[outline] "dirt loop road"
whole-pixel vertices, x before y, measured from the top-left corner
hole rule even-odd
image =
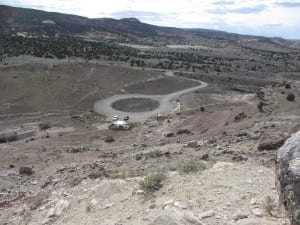
[[[96,102],[94,106],[94,111],[107,117],[107,119],[111,119],[114,115],[118,115],[121,119],[126,116],[129,116],[131,122],[140,122],[144,121],[150,117],[157,115],[159,113],[166,114],[174,111],[179,108],[180,104],[178,101],[178,97],[187,93],[198,90],[197,89],[206,87],[208,84],[204,82],[187,78],[183,78],[185,79],[192,80],[197,82],[200,84],[197,86],[164,95],[156,95],[134,94],[128,94],[116,95]],[[129,98],[142,98],[151,99],[159,102],[159,107],[151,111],[143,112],[125,112],[112,108],[112,103],[116,101],[124,99],[128,99]],[[167,76],[174,76],[173,71],[168,71],[164,74]]]

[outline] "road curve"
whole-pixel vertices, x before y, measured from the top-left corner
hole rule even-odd
[[[193,91],[196,91],[197,89],[206,87],[208,84],[204,82],[188,78],[183,78],[195,81],[199,83],[197,86],[175,92],[169,94],[163,95],[156,95],[134,94],[130,94],[114,95],[108,98],[101,100],[97,101],[94,106],[94,112],[104,115],[109,119],[116,115],[117,115],[121,118],[126,117],[124,116],[129,116],[131,122],[140,122],[144,121],[150,117],[157,115],[158,113],[167,114],[171,112],[178,107],[178,103],[179,104],[177,100],[180,96]],[[112,103],[116,101],[124,99],[128,99],[129,98],[145,98],[154,100],[159,102],[159,107],[151,111],[143,112],[125,112],[112,108]],[[173,76],[173,71],[167,71],[166,74],[168,76]]]

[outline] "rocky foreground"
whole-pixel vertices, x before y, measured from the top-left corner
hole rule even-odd
[[[177,172],[169,172],[162,184],[162,188],[149,194],[141,184],[143,177],[138,177],[122,179],[84,179],[78,185],[74,182],[72,186],[60,182],[59,185],[50,185],[39,192],[26,199],[23,203],[7,210],[2,211],[0,218],[2,224],[98,224],[106,225],[119,224],[143,224],[156,225],[203,224],[212,225],[217,224],[260,225],[281,225],[289,223],[278,203],[278,196],[275,184],[275,172],[273,168],[269,168],[249,162],[241,163],[217,162],[212,167],[197,173],[189,174],[184,174]]]

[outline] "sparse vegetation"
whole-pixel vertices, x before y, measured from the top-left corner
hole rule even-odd
[[[146,192],[144,193],[150,193],[154,192],[158,190],[163,186],[163,182],[167,177],[165,173],[159,172],[154,172],[156,173],[152,173],[148,174],[140,184],[142,189]]]
[[[143,158],[143,154],[141,153],[137,153],[135,156],[135,158],[137,161],[142,159]]]
[[[56,58],[60,59],[70,57],[81,57],[88,60],[93,59],[102,59],[127,61],[129,59],[128,56],[137,56],[137,50],[132,48],[115,44],[102,42],[93,42],[87,41],[81,38],[66,35],[58,37],[59,38],[53,37],[36,36],[30,37],[23,37],[12,35],[0,35],[0,42],[3,48],[0,54],[7,56],[32,55],[37,57],[52,58]]]
[[[290,101],[294,101],[295,99],[295,95],[293,93],[289,93],[287,96],[287,100]]]
[[[161,151],[157,150],[153,150],[153,151],[148,152],[144,154],[142,153],[138,153],[135,155],[135,159],[137,160],[141,160],[143,157],[148,158],[158,158],[163,156],[163,153]]]
[[[158,158],[162,156],[163,155],[161,151],[157,150],[153,150],[155,151],[151,151],[146,154],[146,157],[153,158]]]
[[[40,131],[41,130],[46,130],[52,127],[51,126],[49,123],[46,122],[44,123],[39,124]]]
[[[273,216],[272,212],[275,210],[276,206],[275,200],[269,196],[267,196],[264,201],[263,206],[265,210],[269,215]]]
[[[182,173],[195,173],[203,170],[207,168],[207,166],[205,162],[197,160],[191,160],[187,161],[177,167],[177,171],[181,172]]]

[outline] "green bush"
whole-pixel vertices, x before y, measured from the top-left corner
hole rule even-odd
[[[195,173],[199,171],[201,171],[207,168],[206,164],[202,161],[191,160],[187,161],[177,167],[177,171],[181,172],[182,173]]]
[[[163,155],[161,151],[157,150],[153,150],[155,151],[148,152],[146,155],[147,157],[152,158],[158,158],[162,156]]]
[[[276,204],[274,199],[269,196],[267,196],[264,201],[263,206],[265,210],[268,214],[272,216],[273,215],[272,213],[276,208]]]
[[[163,156],[162,152],[158,150],[154,150],[144,154],[142,153],[138,153],[135,155],[135,159],[137,160],[141,160],[143,157],[144,156],[146,158],[158,158]]]
[[[157,173],[152,173],[148,174],[140,184],[142,189],[147,193],[149,193],[154,192],[158,190],[163,186],[162,182],[167,178],[165,174],[161,172],[155,172]]]
[[[287,95],[287,100],[290,101],[294,101],[295,97],[296,96],[292,93],[291,93]]]
[[[143,155],[142,153],[137,153],[135,156],[135,158],[137,161],[142,159]]]

